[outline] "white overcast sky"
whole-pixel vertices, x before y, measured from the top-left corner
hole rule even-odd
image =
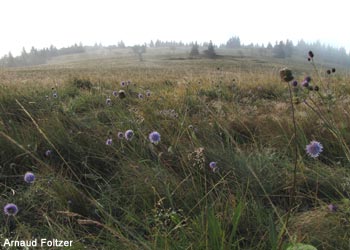
[[[59,48],[81,42],[85,45],[92,45],[96,42],[105,45],[117,44],[121,39],[128,45],[147,42],[158,39],[182,41],[186,42],[197,41],[202,42],[211,40],[216,44],[224,43],[234,35],[238,35],[244,44],[254,43],[265,44],[276,41],[290,39],[296,42],[301,39],[308,41],[318,41],[338,47],[345,47],[348,52],[350,48],[349,15],[349,2],[345,0],[320,1],[308,0],[209,0],[205,1],[188,0],[79,0],[0,0],[0,56],[12,51],[13,55],[18,55],[24,46],[29,51],[32,46],[39,48],[48,47],[52,44]]]

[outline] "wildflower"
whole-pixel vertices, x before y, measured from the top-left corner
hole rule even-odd
[[[118,139],[123,139],[124,137],[124,133],[122,132],[118,132],[117,137],[118,135]]]
[[[305,77],[304,81],[307,81],[308,83],[311,82],[311,78],[312,77],[309,76]]]
[[[45,156],[48,157],[52,154],[52,150],[49,150],[45,151]]]
[[[293,80],[294,78],[292,74],[292,71],[291,70],[287,68],[284,68],[280,70],[280,75],[281,79],[287,82],[289,82]]]
[[[292,83],[292,84],[295,88],[298,84],[298,83],[295,79]]]
[[[319,86],[315,86],[314,89],[315,91],[319,91]]]
[[[336,71],[336,69],[334,68],[332,68],[332,73],[335,73]]]
[[[24,181],[31,184],[32,183],[35,181],[35,176],[32,172],[28,172],[26,173],[25,173],[24,177]]]
[[[309,82],[304,80],[302,83],[302,86],[306,88],[309,86]]]
[[[113,96],[117,96],[118,94],[118,92],[116,91],[114,91],[112,92]]]
[[[139,93],[138,96],[139,99],[143,99],[144,97],[142,93]]]
[[[309,145],[306,146],[306,151],[308,155],[314,158],[317,158],[322,151],[323,151],[323,147],[321,143],[313,140],[314,141],[311,141]]]
[[[132,139],[134,135],[134,134],[133,130],[127,130],[124,135],[126,140],[131,141],[129,140],[133,140]]]
[[[123,90],[119,90],[118,95],[119,98],[122,99],[126,97],[125,91]]]
[[[128,86],[132,83],[131,82],[129,79],[127,82],[127,86]]]
[[[106,141],[106,145],[112,145],[112,139],[110,138],[109,137]]]
[[[209,166],[214,173],[218,172],[218,168],[219,169],[217,165],[217,162],[211,162],[210,161]]]
[[[314,56],[313,52],[311,51],[309,51],[308,54],[309,58],[313,58]]]
[[[106,105],[111,105],[111,99],[108,97],[106,100]]]
[[[149,97],[151,96],[151,94],[150,90],[147,90],[146,92],[146,96]]]
[[[310,61],[312,59],[309,58],[306,60]]]
[[[57,98],[58,96],[57,92],[54,92],[53,95],[54,98]]]
[[[217,162],[210,162],[209,165],[210,168],[212,169],[217,167]]]
[[[329,68],[326,72],[327,74],[331,74],[331,70]]]
[[[18,212],[18,208],[15,204],[11,203],[10,203],[4,206],[4,213],[7,215],[11,216],[15,216]]]
[[[123,87],[125,86],[125,82],[123,81],[119,84]]]
[[[160,134],[156,131],[153,131],[153,132],[149,134],[149,140],[152,142],[150,143],[158,144],[160,142],[161,138]]]
[[[336,212],[338,208],[337,206],[333,204],[329,204],[328,207],[329,211],[332,212]]]

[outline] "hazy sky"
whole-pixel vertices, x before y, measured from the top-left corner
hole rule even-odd
[[[255,43],[266,43],[270,41],[274,44],[276,40],[284,40],[288,38],[296,42],[302,38],[307,41],[314,41],[319,40],[323,43],[345,47],[349,52],[350,46],[350,34],[348,30],[349,18],[349,6],[348,1],[342,0],[323,1],[305,0],[293,0],[287,1],[279,0],[200,0],[121,0],[0,0],[0,56],[12,51],[14,55],[18,55],[24,46],[28,52],[32,46],[39,48],[48,47],[52,44],[59,48],[81,42],[85,45],[92,45],[96,42],[105,45],[117,44],[121,39],[128,45],[139,43],[148,42],[152,39],[172,40],[188,42],[195,41],[203,42],[211,40],[216,44],[224,43],[233,35],[239,36],[244,44]]]

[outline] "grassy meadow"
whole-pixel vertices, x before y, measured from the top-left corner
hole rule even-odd
[[[0,243],[7,239],[17,240],[46,239],[73,240],[73,245],[64,249],[186,249],[190,250],[307,249],[350,249],[350,81],[349,70],[338,65],[327,65],[317,62],[317,54],[310,63],[305,59],[276,59],[264,57],[235,55],[223,50],[217,52],[224,55],[214,59],[199,58],[189,59],[187,50],[149,49],[141,62],[128,48],[59,57],[42,66],[0,69],[0,205],[15,203],[19,210],[15,216],[1,215]],[[298,83],[296,87],[280,79],[280,70],[283,66],[291,69]],[[313,140],[320,142],[324,148],[318,157],[310,157],[305,148]],[[161,135],[160,143],[151,143],[148,136],[154,130]],[[27,171],[35,173],[35,182],[27,183],[23,178]],[[302,80],[310,75],[312,90],[302,86]],[[121,135],[131,129],[134,134],[130,141]],[[337,68],[335,72],[326,74],[333,67]]]

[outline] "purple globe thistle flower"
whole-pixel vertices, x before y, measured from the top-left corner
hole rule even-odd
[[[52,154],[52,150],[46,150],[45,152],[45,156],[48,157]]]
[[[30,184],[34,182],[35,180],[35,176],[32,172],[28,172],[26,173],[25,173],[24,177],[24,181]]]
[[[18,208],[15,204],[11,203],[7,204],[4,207],[4,213],[9,216],[15,216],[18,212]]]
[[[118,132],[117,137],[118,135],[118,139],[123,139],[124,137],[124,133],[122,132]]]
[[[54,92],[53,95],[54,98],[57,98],[58,96],[57,92]]]
[[[333,204],[329,204],[328,207],[329,211],[332,212],[337,212],[338,208],[337,206]]]
[[[105,144],[109,146],[112,145],[112,140],[113,139],[109,138],[107,139]]]
[[[336,69],[334,68],[332,68],[332,73],[335,73],[336,71]]]
[[[151,91],[149,90],[146,91],[146,96],[149,97],[151,96]]]
[[[131,141],[134,135],[134,134],[133,130],[127,130],[124,135],[124,136],[126,140]]]
[[[120,84],[123,88],[126,84],[123,80]]]
[[[302,82],[302,85],[303,87],[308,88],[309,86],[309,82],[305,80]]]
[[[111,105],[111,103],[112,103],[110,98],[108,97],[106,100],[106,105]]]
[[[139,99],[143,99],[144,97],[142,93],[139,93],[138,96]]]
[[[128,86],[132,83],[131,82],[129,79],[127,82],[127,86]]]
[[[217,168],[217,162],[210,162],[209,165],[210,168],[212,169]]]
[[[309,76],[305,77],[304,81],[307,81],[309,84],[311,82],[311,78],[312,77]]]
[[[149,134],[149,140],[152,142],[150,143],[158,144],[160,142],[161,138],[160,134],[156,131],[154,131]]]
[[[313,158],[317,158],[322,151],[323,151],[323,147],[321,143],[313,140],[314,141],[311,141],[309,145],[306,146],[306,150],[307,154]]]
[[[116,91],[114,91],[112,92],[113,96],[117,96],[118,94],[118,92]]]
[[[296,87],[298,84],[299,83],[295,80],[292,82],[292,86]]]

